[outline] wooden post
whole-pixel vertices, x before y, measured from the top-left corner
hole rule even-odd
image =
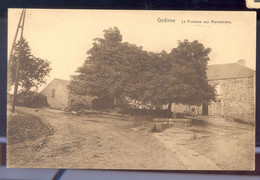
[[[24,9],[23,9],[18,23],[15,35],[12,45],[11,50],[9,56],[9,61],[8,61],[10,64],[12,57],[12,55],[14,48],[17,37],[21,22],[24,12]]]
[[[13,98],[12,109],[12,113],[16,112],[15,111],[15,105],[17,96],[18,86],[20,72],[20,68],[21,52],[22,48],[23,34],[24,27],[25,17],[26,11],[24,8],[22,15],[21,14],[23,21],[22,19],[22,23],[21,27],[19,23],[19,28],[21,28],[21,33],[19,45],[19,49],[17,62],[16,66],[15,83]]]

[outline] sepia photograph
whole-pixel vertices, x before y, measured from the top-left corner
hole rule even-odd
[[[256,57],[256,12],[224,11],[166,11],[120,10],[26,9],[8,9],[8,59],[7,92],[7,168],[99,169],[146,170],[190,170],[253,171],[255,167],[255,91]]]

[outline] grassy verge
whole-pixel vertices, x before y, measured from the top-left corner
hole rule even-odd
[[[232,119],[234,121],[241,123],[250,125],[254,126],[255,122],[255,115],[252,113],[248,113],[246,114],[233,114],[226,116],[229,118],[227,119]]]
[[[35,140],[44,136],[48,136],[53,134],[53,129],[48,125],[42,122],[40,118],[33,115],[21,113],[17,114],[8,116],[7,127],[8,127],[7,132],[7,140],[9,145],[17,143],[21,143],[27,140]]]

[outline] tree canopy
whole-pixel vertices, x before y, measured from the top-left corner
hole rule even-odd
[[[24,39],[22,39],[21,47],[19,68],[20,70],[19,75],[19,79],[18,83],[21,89],[21,91],[25,91],[28,92],[34,87],[37,89],[39,85],[40,85],[46,82],[46,77],[50,72],[51,71],[50,62],[34,56],[32,55],[31,50],[29,46],[27,41]],[[19,53],[19,45],[19,41],[15,44],[14,53],[8,65],[8,86],[11,87],[15,82],[16,67],[17,65]]]
[[[156,74],[154,74],[153,78],[149,83],[149,87],[143,97],[145,101],[150,101],[156,103],[162,104],[175,103],[180,103],[192,105],[198,105],[209,102],[210,100],[214,100],[215,94],[215,89],[208,84],[206,72],[207,66],[209,59],[208,55],[212,49],[206,48],[200,43],[196,40],[190,42],[187,40],[183,41],[178,41],[178,46],[171,51],[168,55],[166,52],[161,53],[159,62],[160,64],[157,72],[152,72]]]
[[[127,42],[122,42],[122,36],[118,28],[115,27],[104,30],[104,38],[96,38],[93,43],[93,47],[87,51],[88,56],[83,65],[76,70],[78,74],[72,77],[70,88],[72,93],[83,95],[93,95],[101,98],[108,97],[113,97],[120,101],[127,97],[147,103],[158,105],[170,103],[174,102],[188,104],[192,105],[197,104],[197,105],[208,102],[214,99],[214,89],[207,82],[206,70],[209,59],[208,55],[212,49],[206,48],[196,40],[191,42],[187,40],[182,41],[178,41],[178,46],[169,53],[162,51],[161,53],[147,52],[143,48]]]
[[[137,98],[139,89],[137,87],[137,83],[142,83],[141,80],[142,76],[141,75],[143,71],[148,68],[146,65],[149,60],[149,52],[143,51],[142,47],[137,47],[136,45],[127,43],[122,43],[122,36],[117,28],[111,28],[104,31],[104,38],[98,38],[94,39],[93,47],[87,52],[88,56],[82,67],[79,67],[77,71],[78,75],[74,76],[70,86],[72,93],[84,95],[88,94],[99,97],[103,98],[107,96],[117,98],[115,99],[119,101],[123,100],[125,96]]]

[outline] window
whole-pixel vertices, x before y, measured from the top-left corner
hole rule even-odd
[[[216,95],[220,95],[220,85],[218,85],[215,87],[216,93]]]
[[[52,89],[52,93],[51,97],[55,97],[55,89]]]

